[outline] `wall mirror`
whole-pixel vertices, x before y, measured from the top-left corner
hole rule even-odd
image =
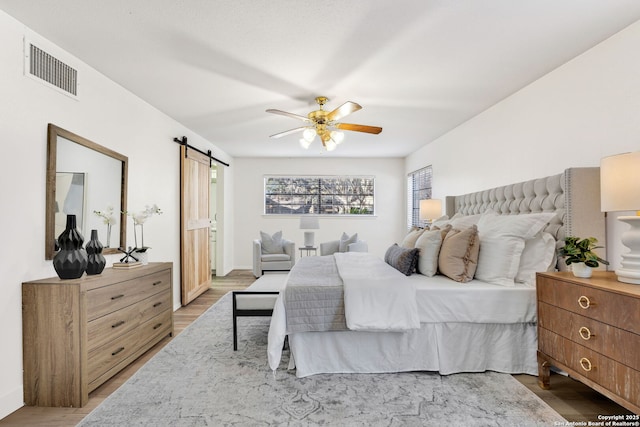
[[[126,211],[127,167],[127,157],[52,124],[48,124],[48,137],[46,200],[45,259],[52,259],[57,249],[56,240],[66,226],[66,217],[70,214],[76,215],[76,224],[87,243],[92,229],[98,230],[98,238],[104,246],[103,254],[118,253],[118,247],[126,247],[126,217],[122,212]]]

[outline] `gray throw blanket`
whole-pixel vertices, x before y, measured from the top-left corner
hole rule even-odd
[[[347,330],[345,316],[343,283],[337,268],[335,258],[331,256],[314,256],[312,257],[304,257],[295,264],[289,275],[283,298],[286,313],[288,333],[316,331]]]

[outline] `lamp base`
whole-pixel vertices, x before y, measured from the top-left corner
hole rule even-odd
[[[640,285],[640,216],[622,216],[617,219],[630,225],[630,229],[626,231],[622,234],[622,243],[630,249],[630,251],[622,255],[622,267],[615,272],[621,282]]]
[[[307,247],[313,247],[314,245],[314,232],[310,231],[305,231],[304,234],[304,246]]]

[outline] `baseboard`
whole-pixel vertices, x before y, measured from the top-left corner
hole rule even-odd
[[[24,387],[20,386],[13,391],[2,396],[0,396],[0,420],[4,418],[19,409],[24,406],[23,392],[23,388]]]

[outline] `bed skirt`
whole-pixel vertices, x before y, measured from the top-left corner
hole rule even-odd
[[[505,373],[537,375],[537,339],[535,323],[496,324],[448,323],[422,323],[420,329],[406,332],[361,332],[347,331],[294,333],[289,335],[291,358],[289,368],[295,366],[297,378],[322,373],[384,373],[414,371],[436,371],[444,375],[463,372],[483,372],[488,370]]]

